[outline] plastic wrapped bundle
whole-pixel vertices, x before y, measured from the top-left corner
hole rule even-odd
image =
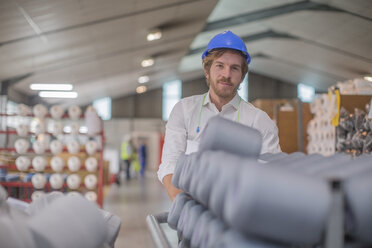
[[[248,235],[251,235],[284,243],[296,245],[314,245],[319,243],[322,237],[330,206],[331,200],[331,194],[328,185],[325,181],[315,178],[306,176],[279,168],[268,167],[264,166],[251,165],[244,167],[239,176],[239,179],[231,183],[228,188],[224,212],[224,219],[230,226]]]
[[[199,148],[200,151],[213,150],[220,150],[239,155],[240,156],[257,158],[261,151],[262,141],[262,137],[259,131],[257,130],[241,124],[221,117],[215,116],[217,117],[213,117],[209,120],[205,130],[202,135]]]
[[[354,112],[354,113],[353,117],[355,130],[359,131],[363,129],[365,118],[366,113],[363,110],[356,108]]]
[[[372,149],[372,135],[371,133],[367,136],[366,136],[363,148],[363,153],[371,153]]]

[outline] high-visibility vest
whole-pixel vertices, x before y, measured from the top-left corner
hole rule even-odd
[[[132,154],[131,149],[129,142],[123,142],[121,145],[121,159],[124,160],[129,160]]]

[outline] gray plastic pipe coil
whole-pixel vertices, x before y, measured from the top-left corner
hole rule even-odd
[[[197,204],[194,200],[189,200],[191,201],[187,201],[182,210],[180,216],[179,220],[177,224],[177,228],[178,236],[183,238],[183,233],[185,226],[186,222],[188,221],[189,215],[189,214],[191,207]]]
[[[281,158],[271,161],[266,164],[271,165],[269,164],[277,165],[281,164],[283,165],[289,163],[293,161],[299,161],[299,159],[307,157],[306,156],[304,153],[300,152],[295,152],[293,153],[287,155],[289,156],[285,156]]]
[[[54,200],[46,208],[29,218],[28,224],[36,236],[35,241],[39,244],[44,241],[49,241],[38,247],[52,247],[59,248],[74,247],[87,248],[102,247],[107,237],[107,226],[102,215],[97,207],[94,203],[88,201],[81,196],[66,196]]]
[[[190,245],[193,248],[197,248],[201,246],[202,240],[203,238],[206,234],[208,230],[208,225],[209,223],[214,217],[210,211],[209,210],[205,210],[200,216],[200,217],[197,222],[196,222],[194,231],[192,234]]]
[[[227,227],[225,225],[220,219],[216,218],[209,222],[208,229],[208,230],[202,241],[201,247],[206,248],[214,248],[216,244],[223,234]]]
[[[330,190],[326,182],[316,178],[312,178],[285,170],[282,168],[269,168],[262,166],[249,165],[244,167],[239,176],[238,180],[236,180],[229,185],[224,212],[224,218],[228,224],[238,230],[247,234],[291,244],[312,245],[316,244],[320,241],[325,225],[331,201],[331,195]]]
[[[173,203],[169,212],[167,220],[168,224],[172,229],[176,230],[181,213],[184,206],[191,198],[190,196],[183,192],[180,192],[176,197]]]
[[[197,204],[190,208],[189,215],[185,223],[183,233],[183,238],[188,241],[188,244],[190,242],[192,235],[195,229],[195,225],[201,215],[205,210],[206,209],[202,206],[203,205]]]
[[[253,239],[252,239],[233,230],[227,230],[221,237],[218,241],[215,246],[217,248],[251,248],[249,247],[256,248],[286,248],[289,246],[284,246],[277,244],[268,242],[260,241]]]
[[[262,137],[259,131],[244,125],[221,117],[215,116],[209,120],[200,140],[199,151],[214,150],[220,150],[224,151],[241,156],[245,157],[249,157],[258,158],[261,150],[262,141]]]
[[[239,173],[244,166],[248,159],[244,160],[240,157],[229,154],[222,152],[215,152],[214,160],[218,164],[210,166],[211,169],[220,170],[216,178],[215,177],[215,182],[211,188],[209,200],[208,205],[213,214],[219,218],[222,218],[223,214],[224,204],[226,199],[225,198],[227,191],[227,187],[232,181],[237,180]],[[257,163],[257,160],[252,160],[252,163]],[[208,187],[205,184],[204,187]]]
[[[194,169],[199,166],[198,162],[199,158],[199,153],[193,153],[189,155],[188,156],[187,162],[184,164],[184,168],[182,170],[181,175],[179,181],[179,188],[185,192],[189,193],[190,191],[190,186],[192,178],[193,172]]]
[[[263,161],[266,162],[274,161],[280,159],[284,158],[284,157],[288,156],[288,154],[283,152],[278,152],[280,153],[265,153],[260,155],[258,159]]]
[[[351,178],[344,183],[343,187],[345,194],[347,203],[351,212],[351,215],[354,219],[352,234],[356,239],[367,244],[372,245],[372,171],[361,174],[352,178]]]

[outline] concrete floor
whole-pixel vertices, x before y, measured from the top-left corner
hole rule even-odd
[[[118,187],[115,183],[106,189],[103,208],[108,211],[120,217],[122,221],[121,229],[115,244],[115,248],[128,247],[134,248],[151,247],[156,247],[151,236],[146,223],[146,216],[149,214],[156,214],[162,212],[169,211],[171,203],[164,188],[157,179],[155,173],[147,173],[146,177],[141,179],[134,178],[129,181],[125,181]],[[177,237],[176,232],[170,229],[167,224],[163,224],[162,227],[166,234],[173,248],[177,246]]]

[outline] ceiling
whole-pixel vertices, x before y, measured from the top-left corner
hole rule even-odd
[[[217,33],[229,29],[242,37],[252,57],[250,71],[295,84],[302,83],[312,85],[319,90],[325,90],[332,84],[372,73],[372,0],[320,0],[306,1],[284,0],[93,0],[0,0],[0,81],[7,84],[13,90],[37,99],[37,92],[29,90],[30,83],[73,83],[74,89],[79,95],[78,99],[65,101],[47,99],[46,103],[76,104],[85,105],[98,98],[108,96],[114,98],[134,94],[139,76],[148,75],[151,81],[146,84],[149,90],[160,87],[165,82],[177,79],[190,79],[202,76],[200,55],[210,39]],[[163,32],[162,39],[150,42],[146,40],[147,32],[154,28],[160,28]],[[155,66],[142,68],[140,64],[141,60],[151,56],[155,58]]]

